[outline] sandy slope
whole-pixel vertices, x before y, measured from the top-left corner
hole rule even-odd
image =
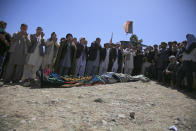
[[[6,130],[26,131],[30,130],[47,131],[122,131],[167,131],[170,126],[175,125],[181,131],[196,131],[196,94],[183,93],[171,88],[167,88],[157,84],[155,82],[151,81],[147,83],[138,82],[122,83],[106,85],[102,85],[87,87],[61,88],[33,89],[16,85],[14,86],[0,87],[0,130]],[[135,112],[135,118],[132,117]],[[132,114],[130,118],[130,113]]]

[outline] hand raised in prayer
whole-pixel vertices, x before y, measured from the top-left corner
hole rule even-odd
[[[44,33],[43,31],[41,34],[41,38],[43,38],[45,34]]]
[[[21,31],[16,34],[19,36],[23,36],[23,32]]]
[[[24,32],[24,37],[27,38],[28,37],[28,33],[26,32]]]
[[[57,38],[54,38],[54,42],[57,42]]]

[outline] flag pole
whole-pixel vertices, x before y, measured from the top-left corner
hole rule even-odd
[[[113,31],[112,33],[110,41],[110,44],[112,44],[113,35]]]

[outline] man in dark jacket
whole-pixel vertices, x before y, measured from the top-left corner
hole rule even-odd
[[[77,46],[76,59],[76,67],[75,76],[84,76],[86,64],[87,54],[88,53],[87,50],[88,52],[87,46],[87,42],[84,37],[82,38],[80,38],[80,42],[78,44],[77,42],[76,48]]]
[[[112,46],[110,50],[109,58],[108,71],[108,72],[112,72],[112,68],[115,61],[117,57],[117,54],[116,49],[114,44],[111,44]]]
[[[137,75],[141,74],[141,70],[143,62],[143,57],[142,48],[143,47],[139,46],[137,48],[136,56],[134,56],[134,64],[133,75]]]
[[[156,66],[157,70],[157,78],[159,82],[162,82],[163,80],[163,70],[166,69],[166,68],[168,64],[168,60],[169,56],[168,51],[166,47],[167,47],[167,43],[163,42],[161,44],[161,49],[159,54],[158,57]]]
[[[109,60],[110,47],[110,43],[105,43],[104,46],[104,48],[102,48],[101,53],[100,64],[99,71],[100,76],[101,75],[107,72]]]
[[[121,73],[122,71],[123,56],[122,52],[120,48],[120,44],[118,43],[114,46],[112,47],[114,48],[111,48],[109,56],[109,59],[108,72],[116,72]]]
[[[89,49],[88,54],[88,58],[86,70],[86,74],[89,76],[92,76],[97,74],[98,72],[100,61],[101,46],[100,44],[101,40],[100,38],[96,38],[96,42],[95,40],[92,44],[91,42],[91,47]]]
[[[185,76],[187,79],[187,86],[190,91],[192,91],[193,83],[193,72],[196,72],[196,67],[195,69],[196,65],[196,39],[194,35],[192,34],[188,34],[186,35],[187,41],[186,49],[185,49],[182,57],[183,61],[183,63],[180,69],[177,74],[178,78],[177,79],[176,87],[181,87],[181,82]]]
[[[2,72],[5,64],[5,60],[6,62],[8,57],[7,57],[9,46],[10,48],[11,36],[11,35],[5,31],[7,24],[6,22],[2,21],[0,21],[0,77],[2,76]]]
[[[123,59],[123,53],[121,47],[120,49],[120,45],[119,44],[118,53],[118,68],[117,73],[122,73],[122,69]]]
[[[72,34],[67,34],[66,37],[66,41],[63,41],[63,43],[61,43],[57,56],[57,58],[55,64],[55,71],[60,75],[69,75],[70,70],[72,65],[74,53],[75,51],[74,43],[73,42],[73,38]]]

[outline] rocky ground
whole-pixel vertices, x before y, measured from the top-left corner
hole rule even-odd
[[[43,88],[45,89],[23,87],[19,85],[0,86],[0,131],[5,131],[9,130],[13,131],[90,131],[168,131],[171,126],[177,127],[178,131],[196,131],[196,93],[190,93],[177,91],[176,89],[167,88],[156,83],[157,82],[152,81],[145,83],[139,81],[137,82],[121,83],[113,84],[84,87],[62,88]]]

